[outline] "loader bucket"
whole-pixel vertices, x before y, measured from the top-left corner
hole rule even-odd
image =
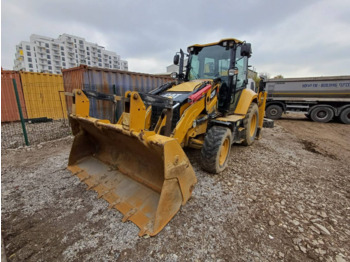
[[[189,161],[176,139],[142,131],[138,132],[124,130],[121,125],[110,123],[89,117],[83,117],[71,115],[70,119],[73,132],[75,136],[69,158],[68,169],[87,185],[89,189],[97,191],[99,199],[101,197],[108,201],[110,208],[116,208],[124,215],[123,222],[130,220],[140,228],[139,237],[146,234],[152,236],[160,232],[164,227],[188,200],[196,182],[195,174]]]

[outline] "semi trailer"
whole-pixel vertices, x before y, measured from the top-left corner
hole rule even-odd
[[[279,119],[282,115],[282,113],[291,113],[291,112],[304,114],[313,121],[320,122],[328,122],[337,117],[343,124],[350,124],[350,75],[348,76],[315,77],[301,78],[267,79],[266,83],[267,96],[266,109],[266,117],[272,119]]]

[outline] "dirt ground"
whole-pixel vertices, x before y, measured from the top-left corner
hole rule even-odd
[[[108,204],[102,199],[97,199],[95,191],[86,191],[86,186],[66,170],[68,155],[72,141],[71,137],[22,149],[3,151],[1,167],[2,236],[9,261],[292,261],[350,261],[350,126],[334,122],[325,124],[312,122],[303,117],[292,115],[276,121],[274,129],[263,129],[263,138],[249,147],[234,145],[231,150],[229,166],[221,175],[211,175],[202,171],[199,166],[199,151],[189,149],[185,150],[199,178],[191,199],[157,236],[149,238],[138,238],[138,228],[130,222],[121,223],[122,213],[107,208]]]

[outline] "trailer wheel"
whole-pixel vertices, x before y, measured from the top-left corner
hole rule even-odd
[[[324,106],[318,106],[311,111],[310,116],[313,121],[317,122],[321,122],[326,123],[330,121],[334,117],[334,113],[332,109],[328,107]]]
[[[266,115],[267,118],[275,120],[280,118],[282,115],[283,110],[281,106],[277,105],[271,105],[267,107],[265,111]]]
[[[232,141],[232,134],[230,129],[225,127],[218,126],[214,126],[210,128],[205,137],[203,146],[201,150],[201,165],[202,169],[208,172],[213,173],[220,173],[227,167],[228,157],[230,153]]]
[[[350,107],[347,108],[344,109],[344,111],[343,109],[340,115],[340,119],[342,123],[346,124],[350,124]]]
[[[256,103],[252,103],[249,108],[245,118],[243,121],[244,126],[245,130],[245,134],[244,141],[241,143],[244,145],[251,145],[254,141],[256,137],[257,133],[258,126],[259,120],[258,107]]]

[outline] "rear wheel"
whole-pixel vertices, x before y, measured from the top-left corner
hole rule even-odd
[[[243,121],[244,126],[245,130],[245,135],[243,143],[245,145],[251,145],[254,141],[256,137],[257,132],[259,115],[258,114],[258,107],[256,103],[252,103],[249,108],[245,118]]]
[[[343,110],[340,115],[340,119],[342,123],[346,124],[350,124],[350,108],[347,108]]]
[[[332,109],[328,107],[324,106],[318,106],[311,111],[310,116],[311,119],[316,122],[321,122],[325,123],[330,121],[334,117],[334,113]]]
[[[275,120],[280,118],[282,116],[283,110],[281,106],[277,105],[271,105],[267,107],[265,111],[266,115],[267,118]]]
[[[201,163],[202,169],[211,173],[219,173],[223,171],[227,166],[228,158],[231,148],[232,140],[232,134],[230,129],[225,127],[218,126],[214,126],[210,128],[205,137],[203,146],[201,152]]]

